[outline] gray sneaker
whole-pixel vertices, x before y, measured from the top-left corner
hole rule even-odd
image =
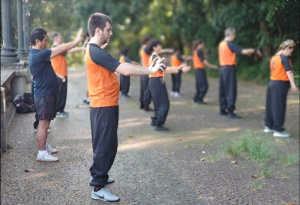
[[[114,179],[110,178],[108,178],[107,182],[109,183],[107,184],[114,183]],[[94,177],[90,176],[89,183],[92,187],[94,185],[90,184],[92,183],[93,178]]]
[[[56,114],[56,118],[68,118],[69,117],[68,113],[64,112],[57,112]]]
[[[274,136],[275,137],[279,137],[286,138],[291,136],[291,134],[285,131],[280,132],[274,131],[273,137]]]
[[[51,147],[51,145],[47,144],[46,143],[46,148],[47,152],[51,154],[55,154],[58,153],[58,150]]]
[[[103,187],[103,188],[97,191],[95,191],[95,189],[92,190],[91,197],[96,200],[99,200],[111,202],[116,202],[120,200],[121,199],[117,196],[111,193],[109,189],[107,187]]]
[[[265,126],[264,131],[266,133],[274,132],[276,130],[271,129],[267,126]]]

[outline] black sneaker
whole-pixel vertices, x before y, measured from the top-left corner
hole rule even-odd
[[[157,131],[168,131],[169,129],[165,127],[161,126],[156,126],[155,129]]]
[[[200,100],[196,102],[198,103],[196,104],[200,104],[205,105],[208,103],[203,102],[205,101]]]
[[[228,112],[224,111],[220,111],[220,113],[218,113],[222,116],[228,116]]]
[[[228,116],[229,119],[241,119],[242,117],[238,115],[237,115],[234,113],[229,113]]]

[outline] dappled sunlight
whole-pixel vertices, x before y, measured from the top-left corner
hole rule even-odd
[[[287,102],[288,105],[299,105],[299,99],[289,99]]]
[[[143,118],[129,118],[121,120],[119,122],[119,128],[123,128],[137,126],[148,124],[149,124],[149,122]]]
[[[158,136],[146,135],[141,137],[137,140],[124,141],[119,145],[118,150],[120,152],[128,150],[134,150],[150,148],[151,146],[164,145],[172,143],[179,142],[177,141],[186,142],[200,140],[210,140],[215,138],[215,136],[220,136],[218,131],[214,128],[209,128],[205,129],[200,129],[196,131],[193,131],[182,133],[181,137],[179,132],[176,137],[172,136],[168,136],[160,137],[158,139]],[[242,130],[242,128],[238,127],[234,127],[230,128],[223,128],[221,132],[225,135],[238,132]],[[217,135],[214,133],[218,132],[218,134]]]
[[[152,138],[152,139],[140,141],[138,142],[131,142],[127,144],[122,144],[118,146],[118,151],[122,152],[123,151],[135,149],[142,149],[147,148],[153,145],[159,144],[163,144],[168,143],[175,140],[172,138],[163,138],[153,139],[153,135]]]
[[[31,179],[43,178],[49,175],[49,173],[47,172],[41,172],[39,173],[33,173],[27,176],[19,178],[16,180]]]

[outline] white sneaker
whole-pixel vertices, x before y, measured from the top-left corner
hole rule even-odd
[[[112,202],[116,202],[120,200],[121,199],[117,196],[111,193],[109,189],[107,187],[103,187],[103,188],[97,191],[96,192],[94,188],[92,191],[91,196],[93,199],[105,201]]]
[[[51,145],[47,144],[46,145],[46,150],[49,152],[47,153],[54,154],[58,153],[58,150],[51,147]]]
[[[267,126],[265,126],[264,131],[264,132],[268,133],[276,131],[272,129],[271,129]]]
[[[291,134],[285,131],[280,132],[274,131],[274,132],[273,136],[276,137],[283,137],[284,138],[292,136],[291,135]]]
[[[47,152],[42,153],[44,154],[38,154],[37,157],[37,161],[40,162],[55,162],[59,161],[58,158],[51,155]]]
[[[173,96],[174,96],[174,93],[176,92],[172,91],[171,91],[170,95]]]
[[[181,97],[181,94],[179,92],[175,92],[174,95],[174,97]]]

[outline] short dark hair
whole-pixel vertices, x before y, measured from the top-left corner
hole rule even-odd
[[[204,41],[200,39],[199,39],[195,41],[193,47],[194,50],[197,49],[198,45],[199,45],[203,43],[204,43]]]
[[[148,42],[148,46],[147,47],[152,51],[153,51],[153,47],[156,47],[158,45],[162,45],[160,41],[157,39],[152,39]]]
[[[43,41],[44,38],[47,34],[46,30],[45,30],[41,28],[37,28],[33,29],[30,35],[30,44],[34,46],[35,44],[36,46],[36,39],[40,40],[38,41]]]
[[[56,32],[56,34],[55,32],[52,36],[52,40],[54,41],[60,34]]]
[[[112,24],[112,21],[110,17],[104,14],[100,13],[94,13],[89,17],[88,24],[88,30],[91,37],[94,37],[95,33],[95,29],[98,28],[100,28],[103,32],[103,30],[105,27],[107,22],[109,22],[109,24]]]
[[[121,54],[127,56],[129,51],[127,47],[125,47],[121,49]]]
[[[149,43],[147,42],[151,39],[149,37],[145,36],[143,38],[142,36],[141,42],[143,45]]]

